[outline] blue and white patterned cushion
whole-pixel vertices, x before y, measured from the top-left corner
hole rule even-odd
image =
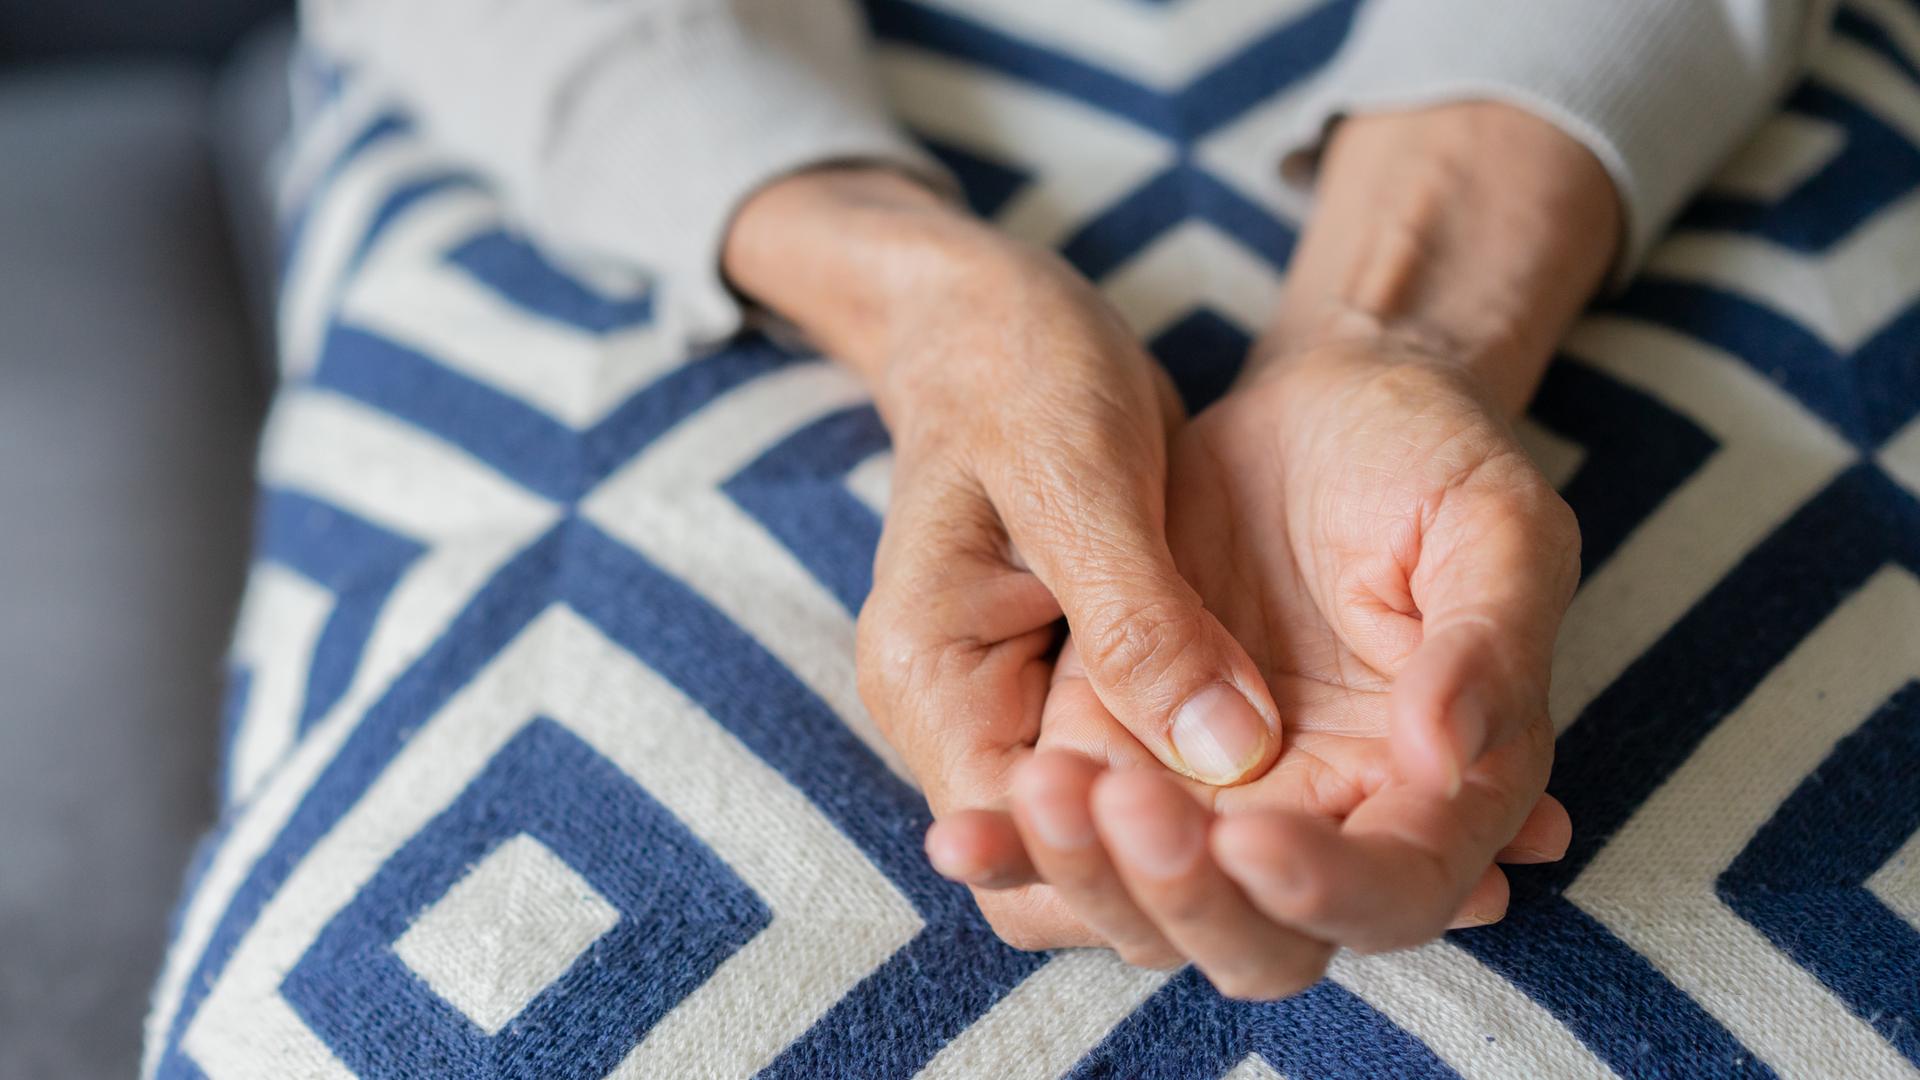
[[[329,85],[291,161],[282,323],[287,374],[261,460],[259,555],[235,644],[225,814],[192,874],[149,1024],[147,1076],[225,1080],[291,1077],[1265,1077],[1912,1076],[1920,1066],[1920,76],[1920,8],[1905,0],[1853,0],[1806,82],[1680,223],[1636,285],[1583,321],[1548,379],[1524,433],[1583,521],[1586,577],[1560,645],[1553,705],[1563,728],[1553,786],[1577,824],[1565,862],[1516,870],[1508,920],[1401,955],[1336,961],[1330,979],[1292,1001],[1248,1005],[1219,998],[1195,975],[1133,972],[1101,952],[1025,955],[998,944],[961,889],[937,879],[919,853],[928,813],[856,701],[850,649],[889,472],[885,434],[854,382],[826,363],[754,338],[688,356],[665,281],[557,266],[515,234],[486,188],[451,166],[370,88],[347,77]],[[982,214],[1066,253],[1123,311],[1197,404],[1220,392],[1266,309],[1296,233],[1299,210],[1273,182],[1270,134],[1346,33],[1351,0],[874,0],[881,67],[902,114],[957,171]]]

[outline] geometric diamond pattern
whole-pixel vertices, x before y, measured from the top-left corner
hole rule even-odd
[[[393,945],[394,953],[416,974],[490,1036],[495,1035],[546,987],[558,979],[594,941],[616,924],[620,914],[548,848],[524,832],[506,840],[422,914]]]
[[[1401,955],[1338,959],[1328,980],[1288,1002],[1225,1001],[1192,973],[1138,973],[1099,953],[1025,955],[996,941],[963,891],[933,875],[919,849],[928,809],[859,705],[850,655],[891,470],[884,427],[855,382],[820,360],[751,334],[706,352],[688,349],[668,282],[565,265],[518,235],[491,191],[442,154],[377,87],[325,70],[289,170],[281,322],[286,377],[262,453],[261,559],[234,655],[229,807],[183,902],[148,1030],[147,1077],[366,1076],[1633,1076],[1912,1075],[1916,1057],[1920,806],[1912,789],[1920,630],[1907,603],[1920,567],[1920,306],[1920,7],[1905,0],[1855,0],[1781,114],[1683,216],[1642,277],[1582,321],[1527,420],[1582,524],[1585,576],[1555,658],[1556,793],[1577,825],[1565,862],[1514,870],[1510,918]],[[1196,408],[1229,384],[1290,256],[1298,220],[1257,138],[1344,40],[1356,0],[1217,0],[1047,8],[995,0],[873,0],[877,66],[900,114],[958,174],[974,207],[1014,233],[1057,248],[1103,289]]]

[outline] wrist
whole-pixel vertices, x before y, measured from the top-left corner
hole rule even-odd
[[[1509,413],[1522,409],[1561,336],[1600,282],[1620,241],[1621,213],[1610,178],[1585,147],[1546,122],[1510,105],[1476,103],[1352,118],[1336,129],[1321,167],[1319,204],[1295,255],[1271,337],[1282,356],[1325,344],[1378,340],[1393,354],[1449,365],[1484,384],[1490,397]]]
[[[900,330],[927,302],[938,302],[948,282],[996,258],[1004,243],[992,230],[926,186],[897,172],[877,166],[816,169],[780,180],[755,193],[735,218],[723,248],[723,265],[727,278],[742,294],[791,323],[818,348],[877,386],[885,379],[887,359]]]

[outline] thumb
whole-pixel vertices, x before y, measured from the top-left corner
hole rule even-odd
[[[1463,498],[1449,540],[1414,574],[1414,599],[1423,616],[1421,642],[1396,675],[1390,705],[1393,758],[1399,775],[1435,788],[1456,790],[1465,768],[1545,716],[1555,637],[1578,578],[1579,530],[1565,504],[1541,481],[1535,490]]]
[[[1088,680],[1101,702],[1163,765],[1209,785],[1228,785],[1259,777],[1278,757],[1281,741],[1280,716],[1257,666],[1176,570],[1162,524],[1163,495],[1115,473],[1091,490],[1082,471],[1075,520],[1036,520],[1016,513],[1005,520],[1009,533],[1029,566],[1059,601]],[[1033,507],[1037,500],[1025,499],[1011,504]]]

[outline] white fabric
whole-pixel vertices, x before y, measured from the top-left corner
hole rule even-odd
[[[496,1035],[543,990],[566,972],[589,946],[617,923],[620,913],[552,851],[524,832],[495,848],[441,898],[426,909],[391,948],[437,994],[456,1007],[488,1035]]]
[[[1533,112],[1579,140],[1603,163],[1616,184],[1625,215],[1625,240],[1615,278],[1629,276],[1683,203],[1746,138],[1796,75],[1830,19],[1833,0],[1367,0],[1351,36],[1286,146],[1286,176],[1303,185],[1311,177],[1311,160],[1330,123],[1345,113],[1382,111],[1480,99],[1501,100]]]
[[[945,186],[941,169],[891,122],[864,59],[859,15],[842,0],[542,0],[306,0],[302,27],[315,45],[388,83],[440,143],[488,178],[532,232],[560,250],[648,269],[673,286],[668,297],[697,340],[718,340],[737,328],[741,310],[719,275],[719,248],[731,216],[748,195],[771,179],[809,166],[841,160],[885,162]]]

